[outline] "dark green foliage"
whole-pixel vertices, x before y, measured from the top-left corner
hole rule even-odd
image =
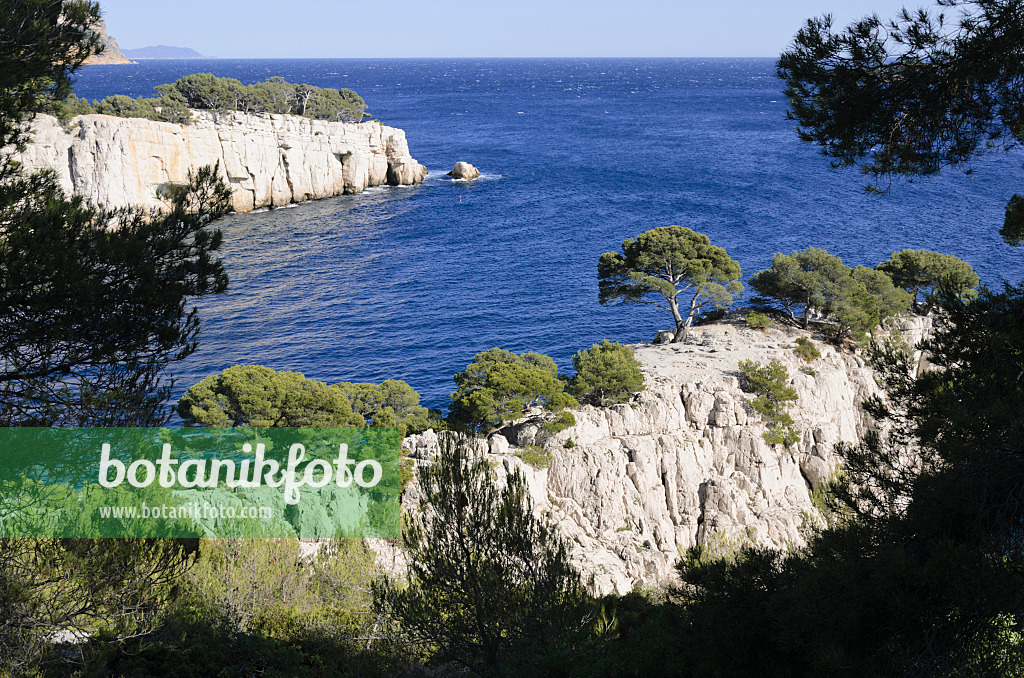
[[[970,264],[953,255],[945,255],[934,251],[905,249],[894,253],[890,259],[878,265],[877,269],[889,275],[895,285],[909,292],[912,296],[915,307],[918,303],[918,296],[923,293],[927,301],[940,288],[948,292],[967,299],[976,296],[980,280]]]
[[[573,357],[573,365],[577,373],[569,382],[568,391],[581,402],[593,404],[600,407],[627,402],[633,394],[645,390],[644,378],[633,352],[628,346],[610,342],[606,339],[600,344],[595,344],[588,350],[577,352]]]
[[[0,17],[0,149],[0,215],[0,425],[86,426],[142,426],[163,424],[173,382],[166,377],[167,367],[196,351],[199,320],[187,299],[224,291],[228,280],[215,254],[221,243],[220,232],[206,227],[228,209],[229,192],[211,167],[200,170],[174,190],[167,215],[150,215],[138,209],[102,210],[88,206],[79,198],[67,198],[50,172],[22,176],[10,153],[13,147],[27,139],[21,123],[52,101],[62,101],[70,94],[70,75],[99,44],[89,28],[98,18],[98,7],[90,3],[28,0],[6,6]]]
[[[849,336],[859,341],[886,320],[910,309],[911,299],[908,293],[894,286],[890,277],[879,271],[862,266],[858,266],[850,271],[850,275],[828,301],[824,310],[835,324],[825,329],[837,342]]]
[[[394,622],[422,656],[435,663],[453,661],[474,669],[499,669],[554,650],[573,638],[583,626],[585,597],[580,578],[570,563],[568,547],[553,527],[535,517],[523,475],[515,473],[507,477],[507,483],[499,489],[490,466],[471,439],[453,434],[441,436],[441,452],[433,465],[420,467],[418,478],[425,500],[424,511],[411,519],[402,537],[411,562],[408,581],[401,583],[386,578],[373,586],[376,608]]]
[[[556,415],[553,420],[543,423],[543,429],[550,434],[556,434],[575,425],[576,421],[575,415],[571,411],[563,410]]]
[[[340,389],[332,388],[321,382],[305,378],[302,374],[294,372],[278,372],[264,366],[244,365],[225,369],[221,374],[208,376],[188,390],[178,403],[178,413],[187,425],[218,426],[222,427],[241,426],[266,427],[274,426],[293,427],[314,426],[319,427],[362,426],[365,422],[362,416],[352,411],[351,403]]]
[[[903,11],[896,19],[884,21],[874,14],[836,32],[829,16],[809,20],[778,60],[778,73],[786,82],[790,118],[798,122],[801,139],[820,145],[835,167],[857,166],[876,181],[891,175],[930,175],[946,166],[959,167],[994,149],[1011,147],[1024,139],[1024,11],[1019,0],[947,0],[937,3],[944,8],[956,7],[956,12]],[[1002,233],[1007,242],[1020,242],[1020,200],[1010,202]]]
[[[655,305],[670,311],[675,322],[676,332],[672,342],[682,342],[699,311],[709,305],[725,308],[732,303],[733,295],[742,290],[740,265],[730,258],[724,249],[711,244],[707,236],[679,226],[650,229],[635,239],[629,238],[623,242],[622,251],[602,254],[598,263],[599,299],[600,304],[629,303],[643,303]],[[681,311],[679,297],[693,292],[691,296]],[[660,296],[662,301],[652,301],[650,295]]]
[[[743,390],[758,395],[749,403],[752,409],[763,416],[769,424],[769,429],[762,435],[768,444],[779,444],[788,447],[799,440],[800,432],[794,426],[794,421],[786,411],[787,405],[797,399],[797,393],[789,384],[789,372],[782,363],[773,358],[769,363],[763,364],[757,361],[744,360],[739,362],[739,368],[743,377],[741,384]]]
[[[211,167],[192,175],[189,184],[176,192],[169,214],[153,217],[139,209],[101,210],[85,205],[80,198],[67,199],[51,174],[43,173],[24,178],[12,178],[0,185],[0,318],[0,421],[7,425],[159,425],[166,420],[165,406],[173,382],[163,382],[165,368],[196,351],[199,320],[196,310],[187,308],[187,298],[225,291],[228,282],[221,263],[213,255],[222,242],[220,232],[206,228],[210,222],[228,209],[228,191]]]
[[[5,3],[0,14],[0,126],[0,150],[26,142],[27,132],[22,123],[44,108],[50,100],[63,101],[72,91],[72,75],[88,57],[101,51],[99,38],[90,30],[100,15],[97,3],[78,1],[61,2],[54,0],[19,0]],[[13,170],[8,152],[0,153],[0,181],[9,178]]]
[[[464,371],[453,377],[459,389],[451,395],[452,403],[449,414],[450,421],[476,429],[497,430],[506,423],[521,418],[528,407],[541,405],[545,410],[555,413],[579,403],[564,390],[565,384],[559,379],[557,367],[549,356],[529,352],[519,355],[497,348],[477,354]]]
[[[370,584],[375,575],[373,557],[361,540],[335,540],[321,543],[315,556],[303,557],[297,540],[222,539],[201,541],[197,563],[184,574],[180,594],[151,635],[127,639],[117,646],[94,639],[78,647],[84,651],[81,659],[67,647],[56,648],[53,659],[41,675],[54,678],[73,676],[173,676],[177,678],[198,678],[258,675],[277,678],[399,675],[406,659],[393,659],[385,651],[368,649],[366,638],[375,636]]]
[[[793,349],[797,356],[807,362],[811,362],[821,356],[820,352],[809,338],[805,337],[798,337],[796,340],[797,347]]]
[[[890,344],[872,348],[872,361],[887,395],[869,400],[865,409],[887,425],[885,432],[868,435],[859,446],[843,446],[844,473],[831,481],[824,502],[830,518],[828,527],[813,537],[807,549],[791,555],[746,548],[732,560],[690,559],[679,568],[693,598],[687,606],[689,632],[681,636],[701,670],[723,675],[980,676],[1020,676],[1024,670],[1024,646],[1017,615],[1024,601],[1024,560],[1020,525],[1024,517],[1019,498],[1024,479],[1024,328],[1024,287],[1008,287],[1002,294],[983,290],[976,300],[965,302],[955,293],[939,299],[936,333],[923,347],[935,367],[917,377],[912,355],[903,345]],[[732,629],[723,639],[720,628]]]
[[[773,323],[768,315],[755,311],[750,311],[745,317],[745,321],[748,327],[754,329],[763,330],[772,327]]]
[[[55,629],[86,630],[106,639],[124,639],[150,632],[174,595],[174,584],[194,563],[197,540],[83,539],[4,539],[0,544],[0,675],[27,676],[53,651],[45,637]]]
[[[1006,242],[1012,246],[1019,246],[1024,240],[1024,197],[1015,194],[1011,199],[1006,207],[1004,224],[1000,230],[1000,234]]]
[[[94,109],[87,99],[79,99],[74,93],[70,93],[64,100],[54,99],[47,99],[38,112],[51,115],[58,118],[61,122],[67,124],[74,116],[85,115],[95,113]]]
[[[911,304],[909,295],[894,287],[888,276],[862,266],[852,269],[844,264],[840,258],[817,248],[811,248],[788,255],[778,253],[774,255],[771,267],[752,276],[749,282],[758,294],[781,305],[794,323],[798,322],[795,311],[802,309],[799,325],[808,329],[811,313],[818,312],[832,320],[831,333],[837,341],[848,337],[861,338],[884,320],[907,310]]]
[[[343,382],[332,387],[340,390],[350,402],[354,412],[365,418],[367,424],[373,426],[393,426],[402,429],[403,435],[419,433],[433,427],[435,423],[431,419],[427,409],[421,406],[419,394],[403,381],[389,379],[380,384]]]

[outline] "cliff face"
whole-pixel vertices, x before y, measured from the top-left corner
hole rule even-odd
[[[577,425],[555,435],[546,434],[538,421],[519,423],[507,437],[493,436],[488,450],[502,474],[518,468],[527,475],[536,510],[555,522],[574,546],[574,560],[598,594],[628,591],[639,585],[653,585],[672,578],[674,565],[688,548],[700,544],[713,548],[748,543],[779,548],[804,543],[800,527],[817,513],[811,502],[812,490],[829,477],[840,461],[832,452],[835,442],[856,442],[870,424],[858,405],[878,390],[871,370],[857,357],[817,343],[823,356],[808,365],[794,355],[794,338],[806,334],[794,329],[773,329],[763,333],[746,328],[741,320],[697,329],[686,344],[638,346],[635,350],[644,372],[648,388],[633,403],[604,408],[584,407],[575,411]],[[764,443],[765,426],[745,404],[753,397],[740,389],[738,362],[747,358],[766,362],[774,357],[786,365],[799,398],[790,411],[802,432],[802,439],[789,450]],[[417,463],[428,463],[437,450],[436,434],[429,432],[406,439],[405,446]],[[514,455],[518,448],[537,443],[554,454],[549,469],[533,469]],[[904,338],[913,346],[930,326],[927,318],[903,320]],[[420,500],[414,483],[402,501],[410,508]]]
[[[29,170],[54,169],[64,189],[105,207],[135,205],[160,209],[164,204],[158,196],[158,188],[169,182],[184,182],[190,169],[217,163],[231,188],[233,206],[238,212],[349,193],[357,193],[371,186],[416,184],[426,176],[426,169],[410,157],[404,131],[377,123],[336,123],[284,115],[264,116],[196,111],[192,125],[179,125],[136,118],[90,115],[74,118],[66,128],[56,118],[40,115],[32,122],[32,143],[19,158]]]
[[[98,34],[104,46],[103,52],[99,55],[89,57],[84,63],[87,65],[130,64],[134,63],[127,58],[121,51],[115,39],[107,34],[105,21],[101,19],[93,28],[93,31]]]

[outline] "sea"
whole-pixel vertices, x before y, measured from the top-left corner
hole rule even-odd
[[[403,379],[417,390],[426,406],[445,408],[455,387],[452,378],[480,352],[493,347],[550,354],[567,374],[574,353],[606,338],[624,343],[645,342],[673,324],[667,311],[651,306],[600,306],[596,273],[599,255],[650,228],[676,224],[705,233],[742,265],[744,278],[770,265],[772,254],[815,246],[841,256],[845,264],[874,266],[904,247],[952,253],[971,263],[988,286],[1024,280],[1024,252],[1005,245],[998,235],[1007,199],[1021,188],[1021,154],[997,153],[977,161],[970,174],[954,171],[915,181],[893,180],[884,195],[866,194],[867,179],[854,171],[832,171],[815,146],[799,142],[772,59],[579,59],[239,60],[144,61],[137,65],[83,67],[74,86],[79,97],[154,95],[152,87],[204,71],[250,83],[280,75],[290,82],[356,90],[367,102],[371,116],[406,131],[412,155],[431,171],[425,183],[414,187],[375,188],[362,193],[222,219],[223,257],[231,281],[228,293],[198,300],[202,324],[199,350],[173,369],[177,395],[204,377],[237,364],[260,364],[327,382]],[[457,160],[473,163],[484,175],[475,182],[456,182],[444,175]]]

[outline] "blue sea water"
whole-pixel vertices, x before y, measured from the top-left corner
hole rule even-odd
[[[1021,156],[994,155],[976,164],[972,176],[951,172],[925,180],[895,182],[886,196],[865,195],[863,178],[854,172],[833,173],[815,148],[797,140],[771,59],[499,59],[491,60],[234,60],[152,61],[133,66],[87,66],[75,84],[78,95],[93,99],[115,94],[152,95],[152,87],[196,71],[253,82],[278,74],[290,81],[353,89],[363,96],[375,118],[406,131],[412,155],[429,168],[431,175],[421,186],[379,189],[267,212],[231,216],[220,222],[226,238],[222,252],[232,283],[228,294],[200,301],[203,329],[200,350],[176,369],[178,393],[205,376],[233,365],[255,363],[329,382],[404,379],[419,391],[428,406],[446,407],[453,377],[480,351],[493,347],[549,353],[567,371],[574,352],[604,338],[625,342],[647,341],[672,322],[664,310],[647,306],[603,307],[597,303],[596,263],[599,255],[651,227],[678,224],[703,232],[741,263],[745,277],[769,265],[772,253],[818,246],[841,256],[848,265],[874,265],[904,247],[950,252],[972,263],[987,285],[1024,279],[1024,253],[1004,245],[997,235],[1007,199],[1020,188]],[[443,174],[461,159],[481,168],[484,178],[472,183],[452,182]]]

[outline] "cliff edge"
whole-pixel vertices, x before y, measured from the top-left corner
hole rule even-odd
[[[355,123],[330,122],[288,115],[254,115],[237,112],[194,111],[194,121],[188,125],[102,115],[78,116],[65,125],[52,116],[38,115],[32,123],[32,142],[18,158],[28,171],[47,169],[55,171],[63,188],[70,194],[82,195],[88,202],[110,208],[132,205],[160,209],[166,205],[157,195],[161,186],[185,181],[189,170],[217,163],[232,192],[232,204],[236,211],[283,205],[348,193],[358,193],[371,186],[416,184],[426,176],[426,169],[410,156],[404,131],[375,122]]]
[[[701,544],[713,549],[749,543],[777,548],[804,545],[801,526],[817,514],[811,494],[841,463],[832,450],[837,442],[857,442],[871,424],[859,404],[879,390],[872,371],[859,357],[816,342],[822,356],[808,365],[794,354],[795,338],[808,334],[795,328],[776,328],[761,332],[747,328],[740,318],[694,330],[685,344],[634,346],[648,387],[630,403],[604,408],[585,406],[574,411],[578,424],[554,435],[544,432],[541,420],[526,420],[490,440],[488,453],[500,475],[518,468],[525,473],[537,512],[548,517],[572,543],[574,560],[597,594],[626,593],[637,586],[655,586],[674,577],[674,565],[689,548]],[[788,450],[763,441],[764,425],[746,404],[754,397],[740,389],[738,362],[749,359],[766,362],[774,357],[786,365],[799,398],[790,411],[803,437]],[[405,439],[404,447],[417,464],[427,463],[438,450],[436,434],[431,431]],[[898,329],[909,344],[915,346],[930,328],[930,318],[911,318],[900,320]],[[552,454],[552,464],[544,470],[527,465],[515,454],[527,445],[539,445]],[[402,504],[411,509],[421,500],[415,482],[406,492]],[[381,553],[381,559],[396,558],[390,567],[401,567],[401,554]]]

